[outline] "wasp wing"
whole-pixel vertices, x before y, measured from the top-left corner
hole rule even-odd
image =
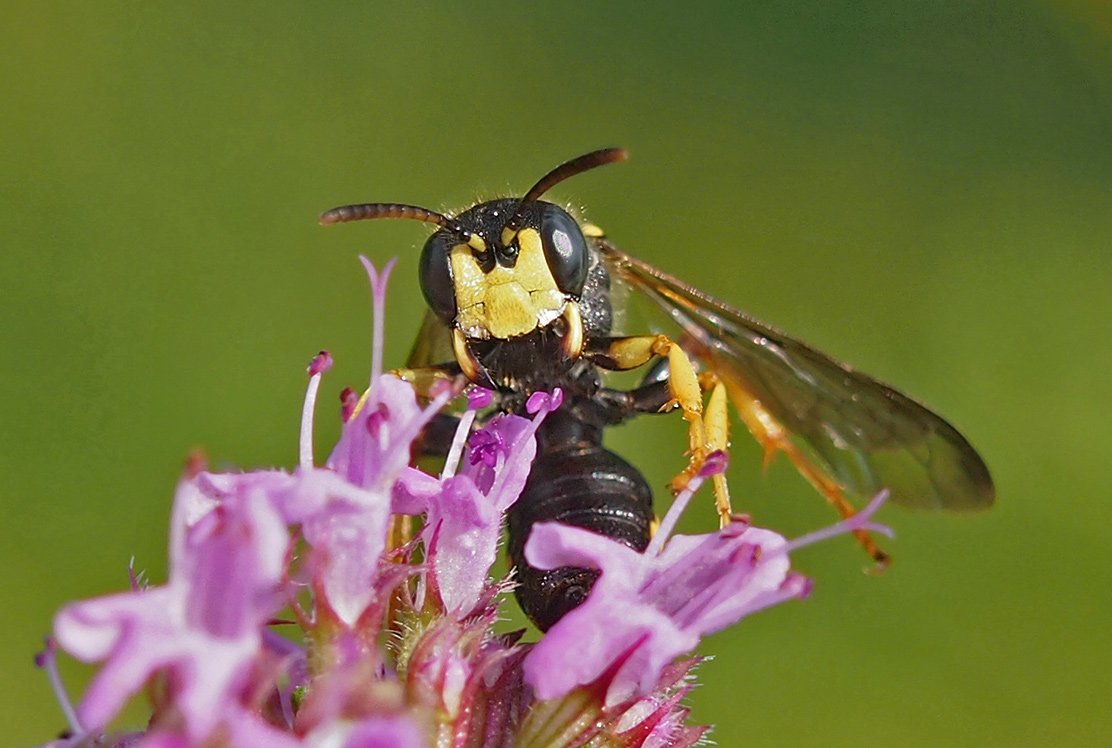
[[[440,320],[431,310],[427,310],[419,330],[406,361],[406,366],[411,369],[417,369],[441,366],[448,362],[455,361],[451,346],[451,329]]]
[[[599,239],[594,244],[612,273],[652,299],[685,334],[680,343],[724,380],[731,395],[751,398],[815,456],[823,472],[853,493],[867,497],[887,487],[895,503],[918,508],[968,510],[986,508],[994,502],[994,488],[986,466],[967,440],[956,429],[930,410],[893,388],[823,354]]]

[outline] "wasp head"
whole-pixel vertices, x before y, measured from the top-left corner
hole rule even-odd
[[[539,200],[522,206],[518,199],[503,199],[478,204],[453,219],[459,230],[440,229],[425,243],[420,262],[420,286],[430,308],[447,324],[461,330],[470,339],[507,339],[523,335],[552,323],[564,313],[568,304],[577,302],[587,276],[589,257],[586,241],[575,219],[559,206]],[[516,216],[518,226],[509,226],[507,222]]]
[[[473,381],[485,380],[470,345],[471,341],[505,341],[541,330],[563,317],[564,324],[560,331],[564,352],[571,361],[579,357],[583,341],[583,324],[577,307],[589,271],[590,255],[584,235],[575,219],[559,206],[539,199],[549,188],[572,175],[628,157],[623,149],[611,148],[595,151],[565,162],[542,177],[524,196],[480,203],[452,218],[419,206],[391,203],[374,203],[344,206],[323,213],[319,221],[327,224],[374,218],[407,218],[434,224],[439,227],[424,245],[420,261],[420,287],[429,307],[453,332],[452,344],[459,365]]]

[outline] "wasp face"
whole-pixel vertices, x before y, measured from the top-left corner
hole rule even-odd
[[[581,358],[586,330],[579,306],[593,255],[577,222],[562,208],[539,199],[547,190],[570,176],[626,158],[625,150],[608,147],[565,162],[546,174],[519,199],[509,198],[481,203],[453,218],[419,206],[397,203],[365,203],[336,207],[320,215],[321,224],[380,218],[406,218],[433,224],[441,228],[425,243],[420,260],[420,286],[431,311],[450,329],[452,350],[460,369],[472,382],[506,388],[521,384],[521,378],[540,361],[556,356],[552,371],[564,376],[570,365]],[[609,305],[605,299],[595,305],[595,322],[605,319],[609,329]],[[515,339],[513,346],[501,345]]]
[[[470,340],[507,340],[550,325],[580,299],[590,261],[586,242],[577,222],[561,207],[539,200],[523,206],[517,199],[503,199],[478,204],[455,218],[456,225],[465,232],[439,230],[425,243],[420,262],[420,286],[430,308],[447,324],[461,331]],[[506,226],[515,211],[518,219],[516,228]]]

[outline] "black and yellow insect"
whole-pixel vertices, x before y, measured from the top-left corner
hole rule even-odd
[[[534,570],[525,563],[522,551],[530,526],[539,521],[556,520],[598,531],[642,551],[648,543],[653,519],[651,492],[640,472],[601,445],[605,428],[641,413],[680,409],[689,426],[689,464],[671,484],[676,491],[699,470],[708,454],[727,447],[727,399],[768,456],[781,451],[844,517],[855,512],[849,496],[864,497],[888,488],[894,503],[918,508],[968,510],[987,508],[995,499],[987,467],[965,438],[942,418],[900,392],[829,357],[616,248],[595,225],[581,224],[561,207],[539,198],[551,187],[574,174],[627,158],[624,149],[603,149],[566,162],[542,177],[523,197],[484,201],[452,217],[416,206],[388,203],[351,205],[329,210],[319,219],[326,224],[373,218],[407,218],[434,224],[438,230],[425,242],[420,261],[420,285],[430,310],[410,359],[411,375],[452,374],[497,391],[503,411],[520,412],[529,393],[561,387],[566,405],[550,416],[538,433],[539,449],[526,488],[509,515],[509,551],[518,573],[517,596],[525,611],[543,630],[584,599],[595,577],[587,569]],[[624,282],[662,308],[679,333],[614,336],[610,287],[614,280]],[[655,360],[665,362],[632,391],[605,387],[602,372],[639,368]],[[715,476],[718,516],[727,523],[732,512],[724,478]],[[888,559],[862,531],[858,540],[878,562]]]

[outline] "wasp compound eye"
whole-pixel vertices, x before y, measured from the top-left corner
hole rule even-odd
[[[578,297],[582,292],[588,273],[589,254],[585,239],[577,223],[567,212],[552,204],[546,204],[543,210],[540,223],[540,235],[545,258],[557,286],[562,292]]]
[[[450,253],[453,247],[459,243],[459,239],[454,235],[444,232],[437,232],[430,237],[423,248],[419,264],[419,282],[422,293],[430,309],[446,324],[451,324],[457,314],[457,306],[450,264]]]

